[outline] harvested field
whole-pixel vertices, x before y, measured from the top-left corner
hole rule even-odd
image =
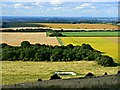
[[[22,41],[28,41],[32,44],[38,43],[42,44],[51,45],[55,46],[53,45],[60,45],[56,38],[57,37],[46,37],[46,33],[44,32],[40,32],[42,33],[0,33],[1,38],[2,36],[2,41],[0,43],[7,43],[8,45],[19,46],[20,45]]]
[[[80,45],[84,43],[90,44],[93,48],[103,52],[105,52],[105,54],[106,54],[114,58],[114,59],[117,63],[119,59],[120,61],[120,58],[118,54],[119,54],[118,51],[118,37],[61,37],[61,39],[64,45],[72,44],[75,45]]]
[[[109,24],[59,24],[55,23],[57,24],[53,23],[55,24],[49,23],[34,23],[38,25],[44,25],[42,26],[49,27],[59,29],[61,28],[66,29],[88,29],[92,30],[96,29],[101,30],[118,30],[118,26],[113,25]]]

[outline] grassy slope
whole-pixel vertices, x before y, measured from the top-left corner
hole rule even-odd
[[[58,71],[73,71],[77,73],[77,76],[78,77],[83,76],[87,73],[90,72],[94,73],[96,75],[103,75],[105,71],[106,72],[109,74],[116,74],[118,70],[118,66],[116,67],[104,67],[96,64],[98,63],[91,61],[88,62],[88,61],[68,62],[30,62],[14,61],[15,62],[9,61],[3,61],[2,64],[3,71],[2,73],[3,77],[1,78],[3,78],[3,82],[1,83],[6,84],[11,84],[18,83],[22,82],[35,81],[39,78],[46,80],[46,79],[50,79],[50,76],[53,75],[53,72]],[[63,77],[61,78],[65,78],[76,77],[76,76],[65,76]]]
[[[105,37],[114,37],[119,35],[120,33],[116,32],[62,32],[62,34],[68,37],[81,37],[82,36],[91,37],[95,36],[96,37],[102,37],[100,36]]]

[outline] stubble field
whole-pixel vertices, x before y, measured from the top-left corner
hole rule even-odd
[[[61,28],[66,29],[88,29],[95,30],[93,29],[104,30],[118,30],[118,26],[113,25],[109,24],[64,24],[50,23],[33,23],[36,25],[41,25],[45,27],[49,27],[59,29]]]
[[[20,46],[21,42],[24,41],[28,41],[32,44],[38,43],[42,44],[51,45],[55,46],[53,45],[60,45],[56,38],[57,37],[47,37],[45,32],[40,32],[42,33],[0,33],[0,35],[2,39],[2,41],[0,43],[7,43],[8,45],[19,46]]]

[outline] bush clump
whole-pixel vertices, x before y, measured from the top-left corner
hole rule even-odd
[[[58,79],[62,79],[56,74],[52,75],[54,76],[51,76],[50,80]]]
[[[120,74],[120,71],[118,71],[117,74]]]
[[[1,45],[0,43],[0,47],[3,48],[9,45],[5,44],[7,43],[2,43]]]
[[[42,81],[42,79],[38,79],[38,81]]]
[[[30,42],[26,41],[24,41],[21,43],[21,47],[27,48],[26,47],[30,46]]]
[[[104,75],[108,75],[106,71],[104,74]]]
[[[58,32],[53,32],[48,36],[63,36],[62,33]]]
[[[114,61],[113,61],[112,57],[105,55],[106,56],[102,56],[97,59],[97,63],[103,66],[113,66],[114,65]]]
[[[90,72],[86,74],[85,77],[94,77],[95,75]]]

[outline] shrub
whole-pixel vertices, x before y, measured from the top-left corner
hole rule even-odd
[[[71,44],[69,44],[65,47],[68,48],[69,50],[69,48],[73,49],[75,47]]]
[[[106,71],[104,74],[104,75],[108,75]]]
[[[27,48],[26,47],[30,46],[30,42],[26,41],[24,41],[21,43],[21,47]]]
[[[58,32],[53,32],[48,36],[63,36],[62,33]]]
[[[57,79],[61,79],[57,74],[53,74],[55,75],[51,76],[50,80]]]
[[[120,74],[120,71],[118,71],[117,74]]]
[[[89,44],[82,44],[81,48],[83,49],[94,50]]]
[[[106,56],[102,56],[98,58],[97,61],[98,64],[104,66],[113,66],[114,65],[114,61],[113,61],[112,57]]]
[[[15,55],[17,54],[13,51],[6,51],[8,52],[3,52],[2,55],[2,60],[9,60],[9,61],[13,60],[14,55]]]
[[[38,79],[38,81],[42,81],[42,79]]]
[[[3,44],[0,44],[0,47],[5,48],[3,47],[9,46],[5,43],[1,43]]]
[[[89,72],[90,73],[87,73],[85,77],[93,77],[95,75],[93,74]]]

